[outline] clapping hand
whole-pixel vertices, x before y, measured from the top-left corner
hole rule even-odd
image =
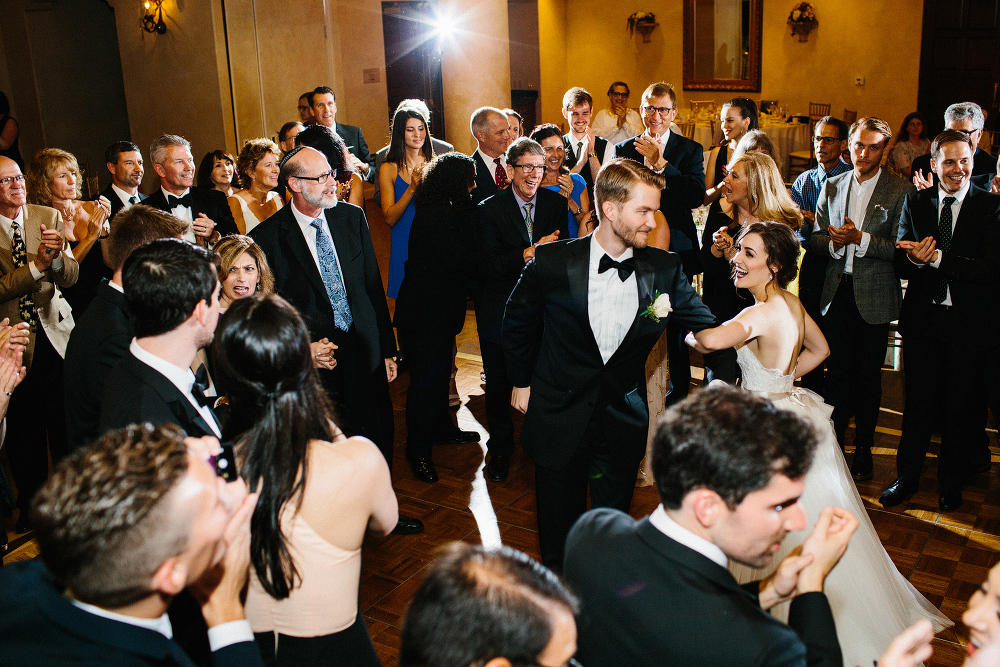
[[[925,178],[922,170],[917,170],[913,172],[912,181],[917,190],[927,189],[933,186],[933,181],[931,177]]]
[[[0,419],[6,414],[10,399],[14,390],[25,377],[26,369],[22,364],[24,347],[20,345],[12,345],[10,340],[5,340],[0,346]]]
[[[569,199],[573,190],[573,184],[572,177],[568,174],[561,174],[558,179],[560,187],[559,193],[566,198]]]
[[[29,324],[26,322],[20,322],[15,325],[9,325],[9,318],[4,318],[0,323],[0,345],[7,345],[6,353],[0,355],[0,359],[5,359],[11,356],[15,352],[19,350],[24,350],[28,345],[30,336],[29,329]]]
[[[901,240],[896,242],[896,247],[905,251],[911,260],[917,264],[927,264],[933,260],[936,252],[936,240],[932,237],[928,236],[918,242],[914,241]]]
[[[827,506],[823,509],[811,533],[802,544],[802,555],[814,555],[814,560],[802,569],[799,575],[797,586],[798,593],[823,590],[824,580],[843,555],[847,548],[851,537],[858,526],[858,520],[845,509]]]
[[[199,213],[192,223],[192,228],[201,245],[207,245],[207,243],[213,236],[216,224],[213,220],[209,218],[203,213]]]
[[[659,142],[648,135],[644,133],[635,138],[634,145],[636,149],[645,159],[648,165],[653,169],[657,171],[663,169],[666,165],[666,160],[663,159]]]
[[[47,229],[44,224],[40,224],[41,238],[37,253],[34,259],[35,266],[38,270],[43,272],[49,268],[54,260],[59,257],[64,244],[63,235],[56,229]]]

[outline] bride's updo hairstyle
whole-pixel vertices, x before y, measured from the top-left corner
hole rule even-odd
[[[782,289],[796,277],[798,271],[798,258],[800,250],[800,246],[798,238],[790,226],[784,223],[768,221],[766,222],[755,222],[745,225],[737,239],[738,244],[747,234],[756,234],[762,239],[772,277]]]
[[[260,495],[251,520],[251,562],[264,589],[277,600],[287,597],[298,576],[281,530],[279,518],[287,502],[299,504],[307,470],[307,451],[310,440],[331,441],[335,438],[332,409],[313,366],[309,333],[300,315],[288,302],[276,295],[247,297],[234,301],[220,319],[212,349],[213,373],[218,389],[227,396],[230,412],[223,433],[223,441],[235,443],[240,474],[251,489],[259,491]]]

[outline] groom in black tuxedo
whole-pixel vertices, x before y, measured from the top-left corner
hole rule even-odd
[[[970,183],[974,146],[967,133],[947,129],[932,142],[932,163],[939,185],[906,195],[900,220],[895,264],[898,276],[909,280],[897,327],[904,341],[905,367],[904,382],[905,404],[897,461],[898,479],[880,495],[880,503],[888,508],[908,500],[916,491],[932,431],[940,418],[942,439],[938,462],[939,506],[944,513],[957,510],[962,503],[961,487],[990,467],[989,451],[981,446],[986,414],[987,380],[984,361],[1000,347],[1000,298],[1000,198]]]
[[[645,451],[649,417],[646,401],[645,364],[648,354],[670,319],[696,332],[716,324],[716,320],[691,287],[677,255],[646,246],[649,232],[656,228],[653,214],[658,208],[664,179],[633,160],[613,159],[602,168],[595,184],[596,208],[601,222],[596,232],[584,238],[538,246],[509,299],[503,323],[503,342],[512,385],[514,407],[526,413],[521,438],[522,448],[535,460],[538,522],[542,563],[561,570],[565,538],[576,519],[587,510],[588,484],[592,507],[613,507],[628,513],[638,468]],[[660,307],[669,299],[670,315],[664,306],[658,318],[649,313],[658,294]]]

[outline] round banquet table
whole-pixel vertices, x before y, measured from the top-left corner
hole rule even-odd
[[[760,129],[764,131],[774,144],[775,152],[773,157],[784,180],[788,181],[789,160],[788,156],[790,152],[805,150],[812,150],[808,124],[798,123],[773,122],[765,118]],[[694,127],[693,139],[702,145],[705,150],[705,160],[707,165],[708,153],[711,147],[722,141],[722,134],[718,124],[699,120]]]

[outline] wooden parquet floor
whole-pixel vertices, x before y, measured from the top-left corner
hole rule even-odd
[[[485,481],[482,470],[487,437],[483,388],[474,315],[469,311],[465,330],[458,338],[457,380],[462,403],[455,416],[460,428],[481,432],[482,444],[437,446],[433,455],[441,481],[430,486],[414,479],[402,454],[406,435],[404,408],[408,377],[405,373],[391,386],[395,415],[395,452],[392,476],[402,513],[422,519],[426,527],[424,534],[369,540],[365,543],[359,604],[383,665],[396,665],[401,624],[407,605],[437,549],[452,540],[507,544],[538,558],[535,512],[533,465],[519,448],[514,454],[509,479],[500,485]],[[884,511],[877,503],[877,496],[895,477],[894,454],[899,440],[902,398],[900,373],[883,370],[883,406],[876,443],[874,480],[857,485],[879,535],[896,566],[925,596],[957,624],[935,639],[935,652],[927,667],[958,666],[964,658],[965,632],[959,620],[972,593],[985,578],[988,569],[1000,559],[1000,481],[994,473],[980,475],[966,490],[962,510],[945,516],[937,511],[935,444],[921,479],[921,491],[902,507]],[[378,209],[369,199],[367,209],[384,280],[388,265],[389,234]],[[18,545],[6,562],[37,556],[31,537],[13,534],[13,517],[7,523],[9,537]],[[651,512],[658,503],[654,488],[637,488],[631,511],[638,518]],[[1000,459],[995,429],[990,433],[994,463]]]

